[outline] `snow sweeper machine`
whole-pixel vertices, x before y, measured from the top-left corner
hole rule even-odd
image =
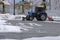
[[[47,10],[43,7],[35,7],[35,12],[31,11],[27,13],[29,14],[25,17],[22,17],[22,20],[26,20],[25,19],[29,21],[33,21],[34,17],[35,18],[39,21],[45,21],[47,18],[47,14],[45,10]]]

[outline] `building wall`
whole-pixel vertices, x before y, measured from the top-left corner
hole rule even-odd
[[[60,10],[60,0],[51,0],[51,9],[56,10]]]

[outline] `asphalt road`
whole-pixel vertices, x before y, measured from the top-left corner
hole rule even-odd
[[[14,20],[10,20],[6,22],[7,24],[5,25],[12,25],[22,27],[24,29],[20,29],[23,31],[20,33],[10,33],[12,32],[8,33],[10,32],[6,33],[0,33],[0,39],[19,39],[20,40],[33,37],[39,37],[52,36],[60,36],[60,21],[58,22],[47,22],[35,21],[26,21]]]

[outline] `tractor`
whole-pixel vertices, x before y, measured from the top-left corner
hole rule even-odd
[[[44,7],[35,7],[35,12],[31,11],[27,13],[29,14],[25,17],[22,17],[22,20],[26,20],[25,19],[29,21],[33,21],[34,17],[35,19],[36,17],[37,21],[45,21],[47,19],[47,15],[46,10]]]

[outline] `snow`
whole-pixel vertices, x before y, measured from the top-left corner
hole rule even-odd
[[[0,32],[23,32],[21,30],[22,28],[18,26],[15,26],[5,25],[3,25],[7,23],[4,23],[7,21],[5,20],[0,20]]]
[[[8,13],[5,14],[0,14],[0,20],[6,20],[10,17],[14,15],[11,15]]]
[[[35,37],[24,39],[22,40],[60,40],[60,36],[56,36],[58,37]]]
[[[6,1],[1,1],[6,5],[10,5],[10,3]]]
[[[0,19],[4,20],[2,19],[9,20],[22,20],[22,17],[26,17],[27,16],[23,14],[21,15],[12,15],[9,13],[5,13],[7,14],[0,14]]]
[[[0,20],[0,25],[5,24],[6,21],[4,20]]]
[[[16,26],[4,25],[0,25],[0,32],[22,32],[20,29],[21,27]]]
[[[13,15],[9,17],[8,20],[22,20],[22,17],[26,17],[26,15]]]
[[[55,20],[60,20],[60,11],[58,10],[48,10],[46,11],[48,15],[49,16]]]
[[[16,26],[6,25],[6,21],[10,18],[14,19],[12,18],[16,17],[14,15],[6,14],[0,14],[0,32],[22,32],[21,28],[22,30],[23,28],[19,26]]]
[[[51,17],[55,20],[60,20],[60,16],[53,16]]]

